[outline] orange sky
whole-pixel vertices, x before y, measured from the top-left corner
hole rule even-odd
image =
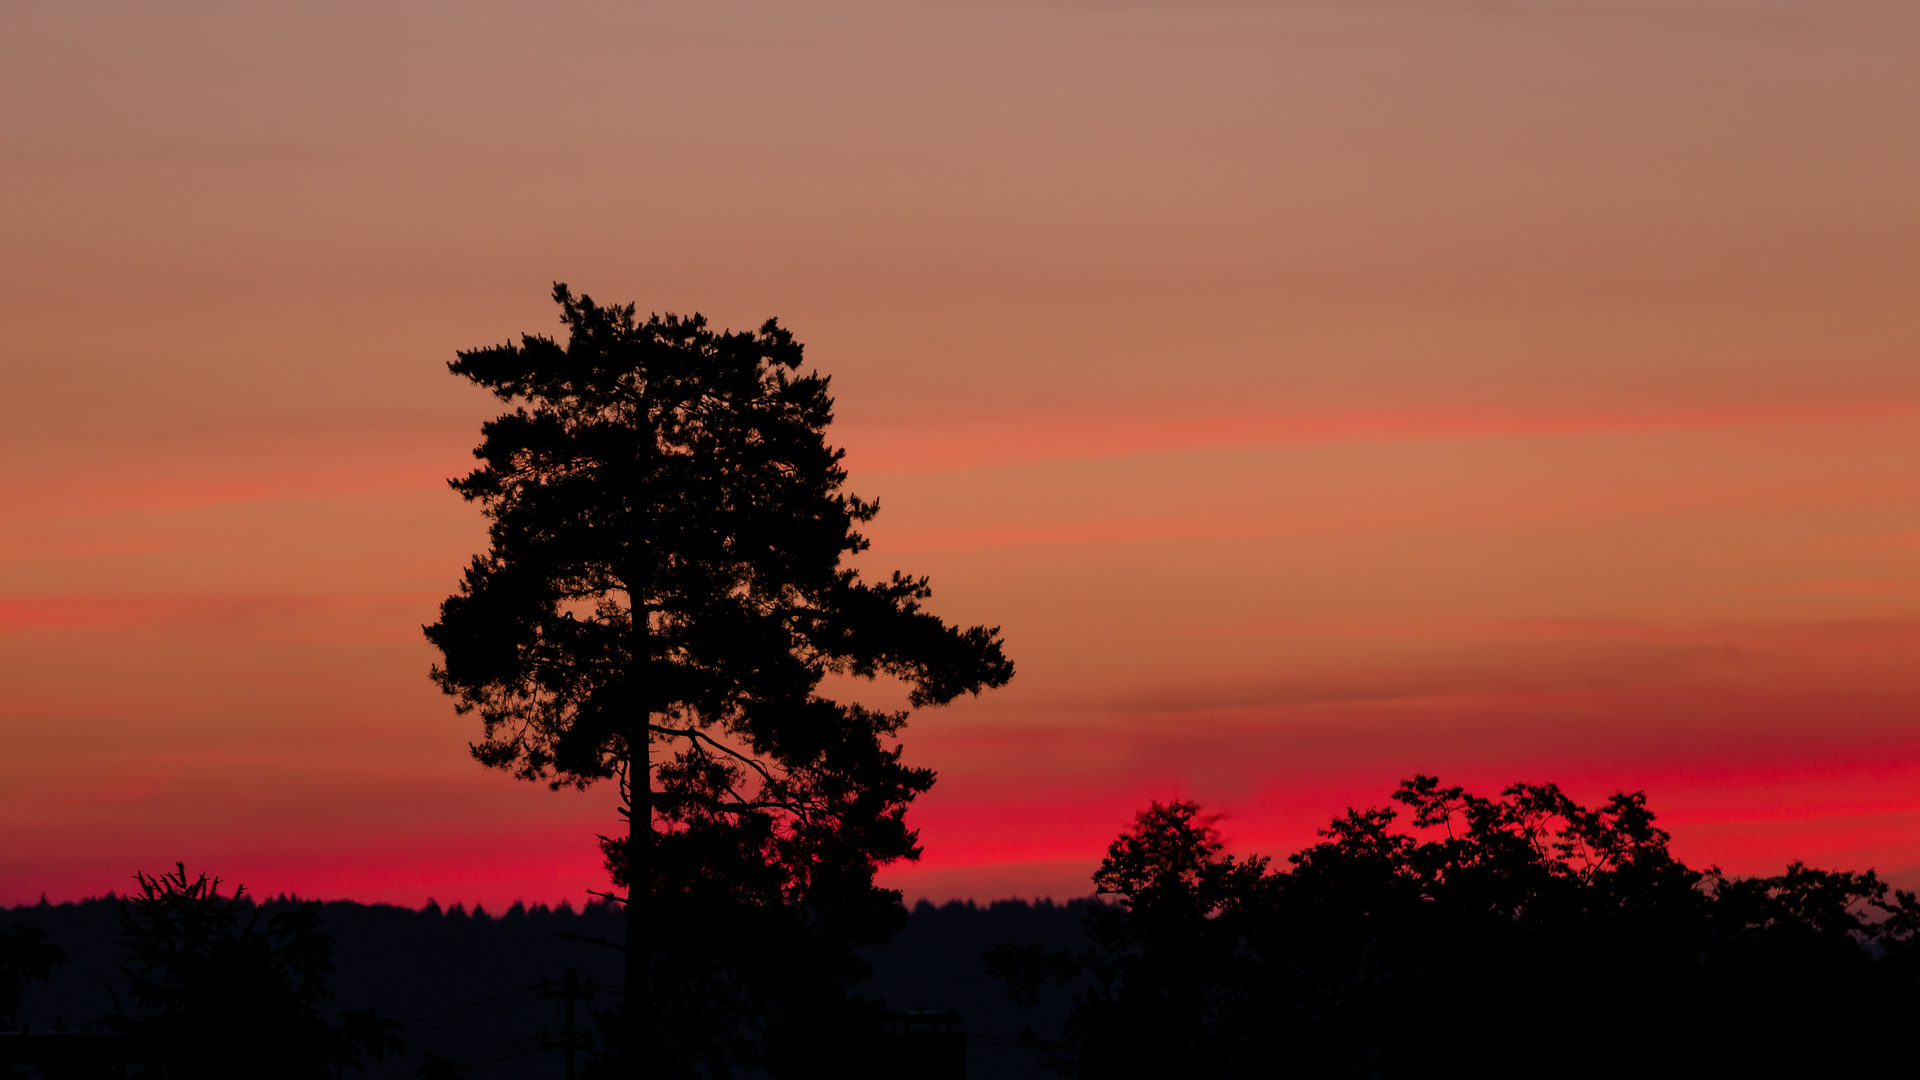
[[[1200,797],[1242,848],[1280,853],[1417,769],[1485,786],[1556,779],[1584,799],[1645,786],[1686,859],[1760,873],[1794,858],[1920,880],[1920,208],[1920,7],[1894,0],[1491,0],[1481,3],[928,3],[8,5],[0,19],[0,737],[0,901],[86,896],[181,857],[263,890],[415,902],[574,898],[600,883],[592,834],[613,826],[611,792],[556,794],[479,769],[463,752],[473,733],[424,676],[433,655],[418,631],[485,537],[478,515],[447,491],[493,402],[444,373],[453,350],[554,328],[549,283],[742,327],[778,314],[834,378],[856,491],[883,501],[868,566],[932,574],[943,614],[1002,626],[1021,673],[1009,689],[920,717],[906,742],[942,779],[916,811],[928,856],[889,875],[912,896],[1077,895],[1106,842],[1149,797]]]

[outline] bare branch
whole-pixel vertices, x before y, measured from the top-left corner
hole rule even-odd
[[[755,758],[741,753],[729,747],[696,728],[679,729],[650,723],[648,725],[649,732],[684,737],[696,742],[703,741],[746,764],[760,774],[768,785],[778,785],[777,781],[763,764]]]

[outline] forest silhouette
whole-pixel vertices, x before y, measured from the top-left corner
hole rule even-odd
[[[1153,803],[1114,841],[1093,880],[1096,897],[1069,904],[917,905],[888,944],[865,948],[842,990],[868,1017],[800,1056],[733,1069],[731,1075],[813,1077],[1318,1077],[1696,1075],[1803,1076],[1910,1069],[1909,1032],[1920,1001],[1920,902],[1872,874],[1789,867],[1774,877],[1737,878],[1677,861],[1643,794],[1618,794],[1595,808],[1582,806],[1551,785],[1518,784],[1489,799],[1420,776],[1401,785],[1391,806],[1345,813],[1285,861],[1227,853],[1214,823],[1193,802]],[[582,1015],[598,1049],[617,1039],[619,958],[597,942],[625,922],[614,907],[487,914],[249,898],[179,868],[126,899],[12,909],[0,946],[0,1023],[104,1031],[123,1038],[99,1058],[76,1045],[29,1076],[208,1076],[538,1077],[563,1075],[549,1037],[541,981],[576,963],[603,989]],[[954,1013],[967,1037],[960,1058],[900,1053],[888,1019],[903,1013]]]

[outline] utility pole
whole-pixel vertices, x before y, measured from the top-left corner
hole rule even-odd
[[[575,968],[569,967],[565,972],[561,986],[556,987],[548,980],[543,980],[543,997],[564,999],[565,1029],[558,1039],[543,1031],[542,1049],[565,1049],[565,1080],[574,1080],[576,1073],[576,1050],[592,1048],[592,1033],[579,1031],[576,1027],[576,1001],[592,998],[594,991],[592,980],[581,985]]]

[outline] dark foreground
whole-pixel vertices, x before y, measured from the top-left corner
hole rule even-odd
[[[869,1022],[828,1030],[797,1053],[768,1036],[766,1052],[737,1062],[647,1050],[651,1076],[663,1080],[749,1079],[757,1065],[786,1080],[946,1080],[1062,1074],[1088,1080],[1238,1080],[1255,1077],[1916,1076],[1912,1033],[1920,1028],[1920,898],[1861,873],[1790,866],[1774,877],[1736,878],[1678,862],[1639,792],[1586,808],[1552,786],[1517,784],[1488,799],[1420,776],[1401,785],[1389,806],[1349,812],[1283,862],[1227,854],[1209,819],[1193,803],[1153,804],[1111,846],[1093,880],[1104,902],[917,906],[888,945],[865,952],[873,974],[831,1007]],[[434,1080],[567,1076],[568,1045],[585,1079],[621,1074],[611,1058],[588,1062],[601,1012],[620,1000],[622,916],[606,907],[489,913],[234,899],[180,873],[141,881],[142,896],[0,912],[0,1028],[15,1014],[35,1030],[112,1027],[152,1043],[154,1060],[197,1063],[164,1076],[251,1077],[261,1070],[204,1063],[306,1062],[298,1080],[347,1075]],[[650,1016],[708,1023],[734,1045],[767,1031],[733,983],[713,979],[709,996],[656,996]],[[964,1073],[913,1060],[931,1046],[956,1046],[955,1023],[966,1031]],[[907,1030],[939,1037],[904,1044]]]

